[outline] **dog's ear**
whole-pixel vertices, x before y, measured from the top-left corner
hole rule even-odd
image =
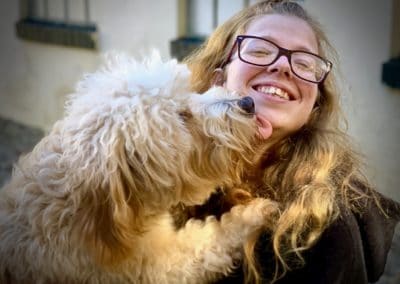
[[[129,257],[133,251],[136,243],[136,238],[142,234],[139,228],[144,228],[140,222],[143,218],[139,216],[140,212],[141,202],[137,199],[138,195],[136,192],[138,189],[134,177],[128,164],[124,145],[124,141],[121,136],[114,144],[107,160],[107,173],[101,173],[105,176],[101,188],[96,189],[95,196],[92,197],[92,204],[88,205],[87,214],[90,220],[86,220],[86,226],[88,230],[85,234],[85,244],[91,252],[97,264],[105,267],[112,268],[116,266]]]

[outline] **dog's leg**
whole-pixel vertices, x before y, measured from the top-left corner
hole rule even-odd
[[[239,205],[235,206],[227,213],[223,214],[220,221],[213,217],[209,217],[204,221],[196,220],[192,219],[188,221],[184,228],[180,229],[171,240],[171,245],[172,249],[166,254],[170,254],[167,267],[164,262],[163,267],[159,273],[164,273],[168,283],[205,283],[210,282],[225,274],[229,273],[235,266],[235,261],[240,259],[243,245],[248,237],[257,230],[263,227],[268,227],[271,221],[278,211],[276,203],[267,199],[257,198],[244,205]]]

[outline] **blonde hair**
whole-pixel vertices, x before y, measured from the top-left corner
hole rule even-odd
[[[272,244],[276,260],[275,280],[290,268],[288,263],[302,262],[301,252],[311,247],[319,238],[328,225],[338,217],[340,204],[355,205],[354,200],[367,193],[360,193],[355,184],[361,182],[369,190],[368,184],[360,171],[360,156],[352,149],[349,137],[342,130],[346,124],[340,106],[340,97],[336,82],[336,69],[319,86],[319,95],[307,124],[292,135],[281,141],[268,150],[262,171],[262,186],[252,194],[277,199],[282,205],[282,213],[277,221],[271,237]],[[214,72],[225,61],[237,35],[244,33],[249,24],[258,17],[268,14],[278,14],[298,17],[308,23],[313,30],[317,38],[320,56],[327,58],[337,64],[335,51],[318,23],[296,2],[283,0],[271,0],[257,3],[241,11],[217,28],[204,44],[185,60],[192,72],[192,88],[198,92],[204,92],[212,85]],[[246,282],[260,282],[260,276],[254,256],[254,248],[259,235],[255,235],[245,246],[247,278]]]

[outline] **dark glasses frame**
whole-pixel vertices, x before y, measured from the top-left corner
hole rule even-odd
[[[275,63],[282,55],[287,58],[292,72],[299,78],[306,81],[313,83],[320,84],[324,81],[331,70],[333,65],[333,63],[326,59],[314,53],[308,51],[300,50],[291,50],[281,47],[275,43],[271,41],[261,37],[249,35],[238,35],[227,57],[221,64],[219,68],[223,69],[231,61],[231,57],[235,51],[236,44],[238,47],[238,56],[241,61],[252,65],[262,67],[266,67],[271,65]],[[267,64],[257,64],[247,61],[241,57],[241,53],[240,50],[242,41],[247,38],[257,39],[268,42],[270,44],[278,48],[278,53],[275,59],[271,63]],[[291,61],[291,57],[293,53],[304,53],[309,54],[316,57],[320,59],[327,64],[327,70],[321,80],[315,81],[304,78],[298,75],[293,69]]]

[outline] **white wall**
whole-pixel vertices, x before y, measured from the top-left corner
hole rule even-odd
[[[207,35],[211,33],[215,27],[213,25],[214,20],[213,17],[213,0],[188,0],[191,4],[191,8],[190,12],[192,17],[189,24],[189,33],[197,35]],[[217,0],[217,23],[218,25],[222,23],[235,13],[246,6],[247,1],[243,0]],[[247,4],[252,4],[257,2],[257,0],[249,0]]]
[[[389,88],[381,82],[382,63],[390,58],[392,7],[392,0],[382,0],[378,1],[372,0],[305,0],[303,5],[324,25],[325,29],[332,40],[340,56],[345,96],[343,102],[349,123],[349,131],[365,156],[368,176],[379,190],[400,201],[400,92]]]
[[[134,0],[90,0],[91,20],[95,22],[99,29],[99,51],[90,51],[85,49],[64,47],[22,40],[15,36],[15,24],[19,17],[18,1],[14,0],[0,1],[0,10],[2,14],[0,21],[0,33],[1,37],[0,54],[0,116],[6,117],[28,125],[42,128],[48,130],[54,122],[63,115],[63,106],[66,94],[72,92],[76,83],[84,73],[91,72],[99,65],[101,54],[114,49],[121,50],[139,56],[151,48],[158,48],[164,57],[169,57],[169,41],[177,36],[177,8],[176,0],[154,0],[150,1]],[[55,18],[62,19],[62,13],[56,14]],[[51,0],[50,6],[59,0]],[[70,18],[74,19],[74,14],[72,10]],[[71,10],[80,8],[72,5]],[[74,4],[77,0],[69,1]]]

